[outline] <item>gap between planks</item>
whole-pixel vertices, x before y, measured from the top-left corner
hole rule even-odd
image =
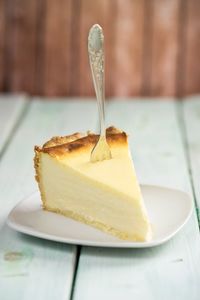
[[[199,224],[199,228],[200,226],[200,217],[199,210],[200,206],[199,179],[199,140],[200,120],[199,116],[200,102],[200,97],[199,95],[195,95],[184,99],[182,103],[182,112],[183,120],[185,128],[185,137],[187,142],[188,156],[188,161],[190,166],[191,178],[193,186],[195,199],[196,203],[196,211]]]
[[[81,252],[82,246],[76,245],[76,253],[74,267],[74,272],[72,280],[71,291],[69,299],[72,300],[73,300],[74,296],[75,286],[76,282],[76,278],[78,270],[79,263]]]
[[[195,211],[199,227],[199,231],[200,229],[200,217],[198,213],[198,206],[197,199],[195,191],[193,176],[190,157],[189,152],[189,147],[187,135],[186,126],[184,118],[183,106],[183,104],[184,106],[182,98],[180,102],[176,101],[176,107],[178,124],[180,129],[180,133],[182,140],[183,147],[188,170],[189,177],[192,191],[193,199],[194,197]]]

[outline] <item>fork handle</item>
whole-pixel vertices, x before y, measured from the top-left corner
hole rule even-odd
[[[97,24],[96,24],[94,25],[93,25],[89,32],[88,41],[88,51],[90,64],[92,75],[94,87],[98,104],[99,115],[100,125],[100,136],[103,137],[105,136],[105,113],[104,104],[105,100],[104,73],[104,37],[102,28]]]

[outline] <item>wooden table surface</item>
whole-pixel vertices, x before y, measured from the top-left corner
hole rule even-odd
[[[69,299],[80,300],[96,300],[100,299],[117,300],[128,299],[133,300],[200,300],[200,239],[198,221],[200,200],[200,95],[180,102],[164,99],[160,101],[153,99],[132,101],[119,99],[111,101],[107,104],[107,124],[114,124],[130,133],[130,145],[134,160],[136,169],[140,182],[167,186],[177,188],[188,192],[195,201],[196,207],[191,218],[185,227],[177,235],[164,245],[147,249],[105,249],[63,244],[27,236],[9,229],[5,223],[8,214],[13,207],[24,197],[38,188],[34,179],[33,158],[33,148],[34,144],[40,144],[53,135],[60,135],[90,129],[94,131],[97,127],[97,109],[95,101],[74,99],[66,101],[42,101],[38,99],[29,100],[22,96],[1,96],[0,101],[0,217],[0,299],[5,300],[45,300],[65,300]]]

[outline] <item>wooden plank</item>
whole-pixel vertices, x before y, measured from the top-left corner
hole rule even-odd
[[[46,6],[48,2],[49,1],[41,1],[37,0],[37,26],[36,30],[37,34],[36,45],[36,52],[35,57],[36,55],[35,64],[35,86],[33,94],[42,96],[45,92],[44,86],[45,78],[45,30],[47,29],[45,25],[46,25]]]
[[[108,249],[83,247],[81,252],[75,286],[74,293],[74,299],[121,299],[134,299],[138,300],[143,299],[153,300],[158,299],[188,299],[195,300],[199,299],[200,289],[199,285],[200,275],[199,263],[200,241],[196,214],[193,214],[192,218],[180,233],[170,241],[163,245],[158,247],[147,249]],[[148,101],[135,101],[111,102],[107,112],[108,122],[126,130],[130,135],[130,147],[133,154],[136,170],[140,181],[142,182],[174,187],[188,192],[192,195],[187,165],[184,152],[180,130],[177,118],[176,103],[170,100],[156,101],[148,99]]]
[[[115,30],[112,34],[114,35],[114,45],[112,42],[111,47],[113,47],[113,64],[109,66],[112,70],[112,80],[113,82],[112,89],[109,94],[113,96],[132,96],[141,94],[142,84],[143,53],[144,31],[144,10],[145,0],[135,0],[137,1],[128,0],[125,5],[123,0],[119,0],[114,3],[117,6],[117,10]],[[108,42],[110,43],[110,39]]]
[[[16,0],[16,1],[9,0],[5,2],[7,7],[7,16],[6,14],[7,21],[7,42],[6,40],[8,55],[7,60],[8,66],[5,66],[9,69],[4,71],[9,73],[6,75],[7,85],[7,90],[16,92],[21,91],[32,93],[36,92],[35,91],[35,78],[36,56],[37,34],[37,1]]]
[[[152,55],[151,74],[149,79],[151,83],[150,91],[149,95],[164,96],[171,96],[176,94],[177,90],[176,84],[177,74],[177,67],[178,51],[183,50],[179,46],[179,20],[180,8],[181,0],[166,0],[162,1],[158,0],[153,0],[152,11],[153,18],[152,39]]]
[[[144,4],[144,27],[143,40],[144,38],[143,45],[143,60],[142,81],[142,96],[147,96],[150,94],[151,80],[150,82],[151,75],[152,55],[152,30],[153,24],[152,26],[153,20],[153,12],[152,14],[153,8],[153,1],[150,1],[146,0]]]
[[[19,200],[37,188],[34,178],[33,161],[33,145],[40,144],[53,135],[63,135],[80,130],[93,129],[96,124],[96,105],[90,101],[71,101],[67,102],[58,100],[53,102],[35,101],[31,103],[30,108],[23,120],[7,150],[0,165],[0,187],[1,193],[0,204],[1,208],[0,213],[0,236],[1,240],[0,247],[0,298],[5,300],[12,299],[36,299],[40,300],[47,299],[51,300],[60,299],[70,299],[71,288],[75,264],[76,252],[75,246],[28,237],[18,233],[8,228],[5,224],[5,220],[9,212]]]
[[[24,96],[10,96],[0,95],[0,153],[1,151],[8,140],[20,118],[22,114],[26,104],[26,101]]]
[[[80,45],[81,47],[80,41],[81,39],[80,34],[81,28],[80,26],[81,22],[80,18],[81,4],[81,0],[73,0],[75,1],[71,1],[71,30],[70,45],[71,43],[70,50],[71,55],[70,57],[71,61],[70,68],[71,73],[70,74],[70,88],[69,95],[72,96],[76,96],[80,94],[79,91],[79,86],[80,80],[85,80],[85,77],[81,78],[80,77],[80,60],[81,62],[80,53]]]
[[[43,67],[45,68],[44,77],[44,83],[43,91],[45,95],[50,96],[61,96],[69,94],[70,84],[71,69],[70,68],[70,54],[71,50],[70,32],[72,24],[71,23],[71,1],[67,1],[63,0],[55,1],[51,0],[46,3],[45,31],[44,40],[45,45],[44,54],[45,61]],[[75,63],[74,67],[77,67]]]
[[[80,75],[77,79],[76,83],[79,87],[79,95],[84,96],[94,95],[94,91],[91,74],[88,57],[87,47],[87,43],[89,30],[91,26],[97,23],[100,24],[104,31],[105,41],[105,45],[106,59],[105,57],[106,71],[105,75],[106,77],[106,92],[108,96],[109,92],[109,87],[111,84],[111,78],[110,74],[111,70],[111,66],[113,62],[112,59],[111,49],[110,48],[113,40],[110,34],[113,27],[112,21],[114,16],[109,14],[111,5],[109,1],[103,0],[92,1],[88,0],[81,0],[80,23],[80,36],[76,37],[79,39],[80,55]],[[109,22],[110,26],[108,25],[108,20]]]
[[[4,62],[5,44],[5,31],[6,27],[5,12],[5,2],[2,0],[0,0],[0,90],[2,91],[4,88]]]
[[[198,62],[199,58],[200,46],[200,38],[199,40],[200,32],[200,21],[199,17],[200,11],[200,2],[197,0],[188,0],[186,4],[186,14],[187,14],[185,22],[186,29],[185,54],[183,64],[184,62],[184,67],[183,72],[184,70],[183,87],[183,95],[190,94],[199,93],[200,89],[200,70]]]
[[[196,198],[197,210],[199,220],[200,222],[200,189],[199,185],[200,179],[200,142],[199,138],[200,126],[200,96],[195,96],[187,98],[186,99],[183,103],[183,116],[185,125],[186,133],[186,144],[188,148],[188,157],[190,165],[191,170],[191,174]]]

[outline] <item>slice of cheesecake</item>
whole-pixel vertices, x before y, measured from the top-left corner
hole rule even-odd
[[[55,137],[43,145],[43,147],[35,147],[35,160],[36,179],[38,182],[44,209],[50,211],[62,214],[66,216],[95,227],[103,231],[125,240],[142,241],[146,241],[151,239],[151,227],[149,222],[129,150],[126,133],[119,130],[113,127],[107,128],[107,141],[110,147],[112,155],[112,159],[93,163],[90,160],[90,154],[99,137],[100,136],[90,133],[83,135],[77,133],[64,137]]]

